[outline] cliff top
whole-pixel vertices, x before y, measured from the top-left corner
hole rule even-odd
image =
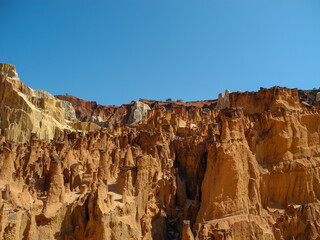
[[[0,73],[12,78],[18,78],[18,74],[17,74],[15,65],[4,63],[0,63]]]

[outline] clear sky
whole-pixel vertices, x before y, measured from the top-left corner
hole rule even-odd
[[[35,89],[43,89],[53,94],[69,94],[106,105],[127,103],[140,98],[163,100],[169,98],[187,101],[206,99],[216,99],[219,93],[227,89],[249,91],[257,90],[261,87],[271,87],[275,85],[308,89],[320,86],[320,1],[300,1],[290,0],[286,1],[258,0],[245,1],[215,0],[206,1],[200,0],[151,0],[141,1],[116,0],[112,1],[86,0],[0,0],[0,61],[16,65],[19,76],[22,82]]]

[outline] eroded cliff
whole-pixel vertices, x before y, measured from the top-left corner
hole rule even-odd
[[[177,106],[152,107],[137,124],[125,125],[119,121],[107,128],[102,127],[88,132],[77,131],[69,124],[69,128],[62,128],[52,141],[47,141],[36,134],[31,134],[39,118],[30,125],[23,125],[29,114],[14,119],[16,125],[25,127],[14,128],[16,132],[29,130],[28,141],[24,143],[10,141],[10,135],[4,120],[28,108],[49,116],[60,124],[64,124],[69,115],[59,100],[51,99],[49,107],[34,104],[50,97],[34,97],[34,92],[20,82],[3,75],[2,80],[6,87],[1,89],[1,106],[10,106],[10,113],[1,116],[4,136],[0,138],[0,186],[2,193],[0,200],[0,235],[2,239],[202,239],[317,239],[320,235],[320,226],[318,220],[320,216],[320,128],[320,117],[318,105],[301,98],[297,89],[278,88],[262,89],[257,92],[229,93],[219,96],[219,100],[197,106]],[[93,116],[89,107],[85,114]],[[120,120],[129,114],[117,115]]]
[[[70,128],[68,122],[77,120],[72,106],[69,102],[63,101],[57,99],[47,92],[42,90],[34,90],[22,83],[19,79],[14,66],[9,64],[0,64],[0,105],[1,109],[0,114],[2,134],[9,140],[12,140],[16,142],[23,142],[28,141],[32,133],[35,133],[42,139],[50,140],[57,136],[64,129]]]

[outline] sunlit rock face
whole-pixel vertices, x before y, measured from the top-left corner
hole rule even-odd
[[[136,101],[131,110],[131,113],[129,117],[129,124],[134,123],[136,123],[144,120],[145,116],[150,108],[147,104],[143,103],[144,102]]]
[[[11,78],[16,79],[18,80],[19,78],[18,79],[18,74],[17,74],[15,66],[11,64],[1,63],[0,64],[0,72],[1,74]]]
[[[302,99],[299,90],[275,87],[254,92],[226,93],[222,100],[193,106],[171,104],[151,106],[142,119],[129,125],[119,123],[107,128],[99,127],[93,123],[71,121],[73,114],[66,114],[62,103],[46,92],[34,90],[2,73],[0,93],[1,99],[2,135],[0,139],[0,186],[2,193],[0,199],[1,222],[0,235],[2,239],[165,239],[315,239],[320,236],[320,176],[318,171],[320,164],[320,116],[315,93],[307,99]],[[40,133],[45,127],[36,128],[45,118],[51,129],[63,129],[59,133],[50,135],[51,142]],[[132,110],[128,108],[126,115],[115,115],[121,120],[121,116],[127,120]],[[92,116],[96,116],[91,108],[84,108]],[[97,114],[110,111],[105,108]],[[25,140],[25,144],[16,144],[21,140]],[[35,135],[30,133],[39,130]]]
[[[40,139],[50,140],[57,136],[65,129],[71,129],[68,125],[68,121],[76,121],[75,111],[70,103],[59,100],[47,92],[42,90],[34,90],[22,83],[19,79],[14,66],[7,64],[0,64],[0,100],[1,108],[0,112],[1,120],[1,127],[2,133],[8,140],[12,140],[16,142],[25,142],[30,139],[31,133],[35,133]]]

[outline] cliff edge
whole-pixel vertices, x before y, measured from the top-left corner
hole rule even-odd
[[[187,104],[152,102],[132,103],[128,106],[114,107],[111,114],[107,115],[108,107],[95,105],[72,97],[69,103],[75,106],[75,102],[82,103],[72,112],[70,104],[66,108],[61,101],[42,91],[37,93],[5,72],[1,74],[1,110],[0,165],[0,235],[2,239],[156,239],[198,240],[213,239],[227,240],[236,239],[318,239],[320,235],[320,176],[318,171],[320,164],[320,108],[312,94],[308,98],[296,89],[275,87],[268,89],[262,88],[256,92],[241,92],[221,94],[217,100]],[[110,117],[129,120],[136,119],[136,123],[124,124],[119,120],[111,127],[100,127],[87,131],[76,131],[74,125],[89,124],[78,120],[82,116],[96,119],[99,114],[101,118],[98,123],[107,122]],[[11,139],[26,140],[23,144]],[[57,135],[53,129],[62,129]]]

